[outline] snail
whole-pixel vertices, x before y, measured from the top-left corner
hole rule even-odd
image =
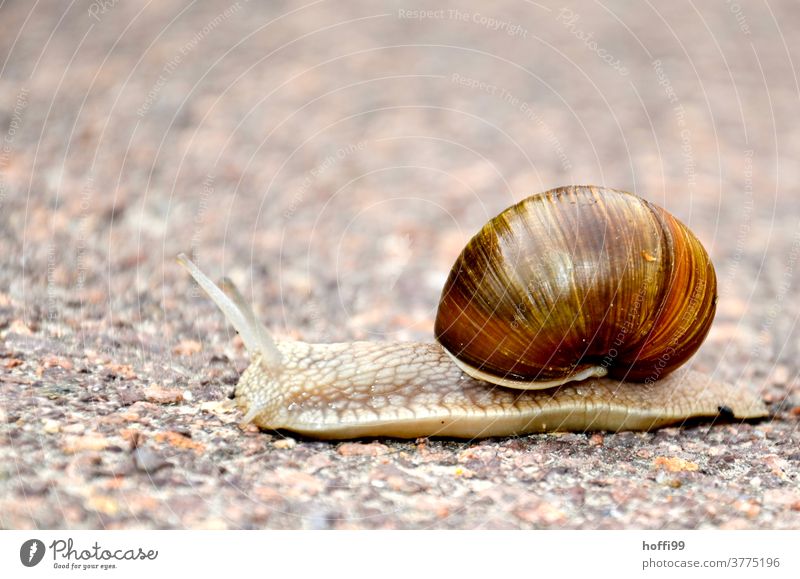
[[[725,414],[742,420],[766,416],[764,404],[756,395],[693,370],[674,371],[692,356],[707,335],[715,313],[717,299],[715,270],[703,246],[687,227],[663,209],[629,192],[593,186],[567,186],[529,197],[491,219],[469,242],[454,264],[445,284],[435,320],[435,343],[395,342],[310,343],[274,340],[235,287],[225,279],[218,287],[181,253],[178,259],[237,329],[252,359],[236,385],[235,398],[244,415],[243,422],[324,439],[384,436],[404,438],[431,436],[474,438],[554,431],[647,430],[693,418]]]

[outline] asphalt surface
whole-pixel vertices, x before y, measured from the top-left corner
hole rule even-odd
[[[0,12],[0,528],[800,528],[800,207],[797,113],[800,12],[792,0],[751,3],[522,2],[440,4],[349,2],[241,2],[2,3]],[[248,360],[241,341],[173,259],[184,250],[212,277],[230,276],[278,337],[318,341],[431,339],[436,302],[452,261],[485,220],[524,196],[562,185],[588,183],[634,191],[673,212],[699,235],[716,265],[721,296],[710,336],[689,365],[762,395],[771,418],[751,423],[720,421],[688,424],[647,433],[564,433],[478,441],[378,439],[331,444],[242,427],[227,398]]]

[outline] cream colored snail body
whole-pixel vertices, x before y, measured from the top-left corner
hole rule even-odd
[[[320,438],[451,436],[469,438],[551,431],[646,430],[692,418],[731,414],[738,419],[766,416],[764,404],[752,394],[694,371],[672,372],[698,349],[712,324],[716,302],[716,280],[712,264],[697,238],[669,213],[632,194],[606,188],[577,186],[560,188],[525,199],[489,221],[460,254],[444,287],[435,325],[436,343],[359,342],[322,344],[274,340],[230,283],[217,287],[184,256],[178,258],[240,333],[253,359],[236,386],[236,401],[245,413],[244,420],[266,429],[285,429]]]

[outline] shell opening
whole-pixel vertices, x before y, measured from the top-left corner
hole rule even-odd
[[[607,368],[600,366],[593,366],[574,373],[562,378],[551,380],[537,380],[529,381],[506,378],[485,372],[466,363],[458,358],[443,347],[443,349],[451,358],[459,368],[471,377],[497,385],[522,390],[535,390],[553,388],[557,387],[569,382],[585,380],[591,378],[598,378],[606,376],[608,372]]]

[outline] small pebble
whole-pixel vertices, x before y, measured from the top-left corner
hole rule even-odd
[[[267,503],[282,504],[284,501],[284,497],[277,489],[267,486],[258,486],[253,489],[253,493],[259,501]]]
[[[190,356],[198,353],[202,351],[202,345],[200,342],[193,340],[182,340],[178,345],[173,348],[173,353],[183,356]]]
[[[409,493],[417,493],[427,488],[427,485],[420,479],[391,464],[378,466],[369,475],[370,483],[373,487],[380,488],[388,488],[394,491]]]
[[[471,479],[475,477],[476,473],[472,469],[464,467],[458,467],[455,473],[457,477],[467,479]]]
[[[155,383],[151,383],[144,391],[145,399],[151,402],[161,404],[172,404],[177,403],[183,400],[183,394],[180,390],[168,388],[164,388]]]
[[[160,432],[155,435],[154,440],[160,443],[166,443],[176,448],[183,449],[189,449],[193,450],[198,454],[205,452],[205,445],[199,442],[193,440],[188,436],[182,433],[173,431],[167,431],[163,432]]]
[[[63,448],[64,452],[68,454],[72,454],[83,451],[98,451],[103,450],[109,445],[109,441],[101,435],[97,434],[89,434],[82,436],[70,436],[66,438]]]
[[[106,368],[107,373],[113,377],[121,378],[125,380],[132,380],[137,378],[136,374],[133,370],[132,366],[127,364],[119,364],[111,363],[106,365],[105,370]]]
[[[25,324],[21,319],[14,319],[11,323],[9,327],[9,332],[14,334],[25,335],[31,335],[32,331],[30,327]]]
[[[514,515],[526,522],[537,524],[557,524],[563,522],[566,518],[564,513],[556,507],[549,503],[543,501],[530,504],[522,505],[512,510]]]
[[[75,423],[66,425],[61,428],[61,432],[69,434],[81,434],[85,431],[86,425],[80,422]]]
[[[115,515],[119,509],[119,503],[110,496],[96,495],[89,498],[87,502],[87,506],[90,510],[100,512],[106,515]]]
[[[132,457],[134,466],[137,470],[151,474],[171,465],[168,461],[164,460],[157,452],[145,447],[137,447],[132,453]]]
[[[315,496],[324,490],[325,486],[321,480],[310,474],[295,470],[290,470],[286,469],[277,473],[278,484],[285,489],[288,497],[304,499],[311,496]]]
[[[43,431],[48,434],[53,434],[58,433],[61,429],[60,424],[58,421],[47,419],[44,422]]]
[[[311,530],[326,530],[331,528],[332,518],[333,518],[327,511],[315,511],[308,516],[306,525]]]
[[[769,489],[764,492],[763,497],[764,506],[782,508],[795,508],[792,506],[796,504],[800,505],[800,490],[794,489]]]
[[[670,472],[696,471],[700,470],[698,464],[678,457],[672,457],[658,456],[653,462],[654,467],[661,468]]]
[[[43,362],[44,367],[48,368],[53,367],[60,367],[65,370],[73,370],[73,365],[71,361],[65,358],[58,356],[47,356]]]
[[[375,442],[367,444],[359,443],[342,443],[337,448],[338,453],[343,456],[377,456],[389,453],[388,446]]]
[[[592,434],[589,441],[590,445],[595,446],[602,446],[604,442],[604,435],[601,433],[595,433],[593,434]]]
[[[280,449],[290,449],[294,448],[297,444],[296,440],[290,437],[286,437],[275,441],[273,444],[274,447]]]
[[[770,375],[770,379],[773,384],[780,385],[785,385],[788,381],[790,372],[788,367],[784,365],[776,365]]]
[[[761,507],[755,500],[752,499],[748,500],[738,500],[733,503],[734,508],[745,514],[748,518],[752,519],[758,516],[759,512],[760,514]]]
[[[144,400],[144,395],[139,388],[127,388],[125,389],[119,389],[118,394],[120,398],[120,402],[125,406],[130,406],[140,401]]]

